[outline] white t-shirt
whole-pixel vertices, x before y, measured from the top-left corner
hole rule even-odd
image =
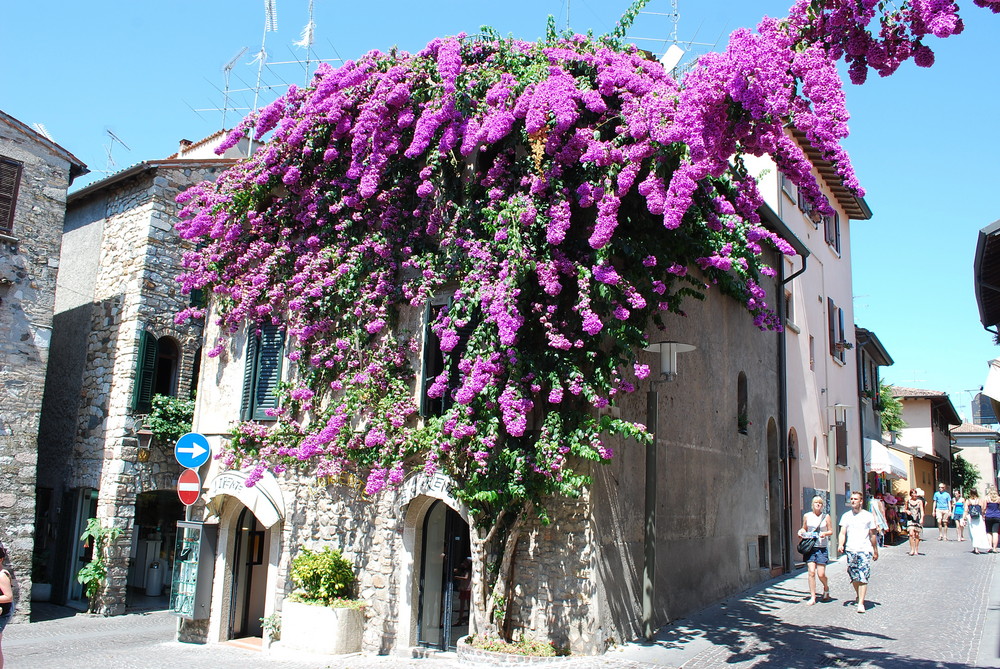
[[[846,537],[845,552],[857,552],[874,553],[870,537],[871,530],[876,528],[874,517],[870,512],[863,509],[856,513],[851,510],[844,513],[840,521],[840,527],[846,527]]]
[[[806,536],[817,535],[817,547],[822,548],[827,548],[827,537],[818,537],[819,531],[825,531],[825,527],[827,523],[828,515],[824,513],[819,515],[809,512],[805,516],[807,531]],[[823,527],[819,527],[821,519]]]

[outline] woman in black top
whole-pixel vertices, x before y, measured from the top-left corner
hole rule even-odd
[[[0,669],[3,669],[4,662],[2,650],[2,634],[4,629],[11,619],[13,614],[13,577],[11,572],[7,565],[8,554],[4,546],[0,545]]]

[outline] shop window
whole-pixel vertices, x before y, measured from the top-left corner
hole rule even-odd
[[[276,418],[266,412],[278,408],[277,386],[281,379],[284,335],[281,329],[274,325],[261,325],[259,331],[248,334],[247,349],[240,415],[242,420],[272,421]]]
[[[11,233],[13,229],[13,224],[19,187],[22,171],[22,163],[0,155],[0,233]]]

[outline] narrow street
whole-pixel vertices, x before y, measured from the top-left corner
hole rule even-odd
[[[1000,579],[994,578],[1000,555],[972,555],[970,542],[937,542],[934,530],[926,530],[919,557],[908,557],[906,544],[886,547],[874,567],[867,614],[861,615],[848,602],[854,597],[841,560],[830,566],[832,601],[810,607],[803,604],[808,588],[803,569],[709,608],[663,629],[653,644],[628,644],[611,650],[604,657],[558,660],[554,664],[575,669],[677,667],[685,668],[898,667],[935,668],[1000,667]],[[220,644],[204,646],[174,642],[175,617],[165,611],[103,619],[56,607],[42,608],[47,615],[66,615],[41,622],[8,626],[2,644],[9,669],[54,669],[79,667],[81,663],[110,669],[196,667],[219,669],[253,669],[266,666],[284,669],[406,667],[458,667],[453,654],[424,659],[361,656],[323,657],[279,649],[257,652]]]

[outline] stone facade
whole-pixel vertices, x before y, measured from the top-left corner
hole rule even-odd
[[[95,608],[106,614],[124,613],[129,586],[143,583],[145,564],[135,565],[138,537],[137,500],[143,493],[162,492],[161,505],[168,499],[177,507],[158,511],[155,534],[160,537],[159,554],[169,568],[174,524],[181,514],[174,490],[180,468],[173,457],[173,444],[150,443],[141,431],[144,416],[133,404],[142,337],[152,335],[158,343],[155,392],[189,398],[193,393],[202,340],[200,323],[174,324],[174,315],[191,304],[176,281],[184,251],[191,248],[174,233],[178,194],[195,183],[215,178],[231,159],[169,159],[142,163],[70,195],[63,243],[65,262],[59,272],[54,338],[59,351],[48,368],[39,455],[48,465],[38,483],[53,498],[52,515],[41,524],[54,535],[63,560],[53,562],[54,593],[57,601],[82,600],[74,574],[83,555],[78,537],[87,517],[96,515],[104,527],[117,527],[124,531],[110,551],[107,583]]]
[[[4,518],[0,538],[9,551],[23,594],[18,610],[23,618],[30,614],[31,565],[36,509],[35,482],[37,459],[37,436],[42,400],[42,390],[50,348],[56,279],[60,258],[60,240],[66,204],[66,192],[74,177],[86,171],[85,165],[63,149],[0,111],[0,156],[20,166],[19,186],[14,203],[14,220],[9,232],[0,232],[0,492],[0,514]]]
[[[660,417],[655,596],[653,622],[657,627],[772,576],[770,501],[781,482],[769,480],[769,469],[778,452],[778,334],[758,332],[740,303],[711,291],[704,303],[693,305],[689,316],[668,318],[670,337],[697,345],[698,351],[681,357],[679,378],[658,388]],[[359,596],[367,602],[364,650],[379,653],[405,652],[416,645],[422,569],[431,551],[423,549],[426,517],[439,500],[468,521],[468,510],[448,493],[448,486],[426,480],[418,471],[399,487],[366,500],[361,482],[349,477],[334,483],[313,480],[307,473],[287,469],[274,483],[274,491],[218,494],[213,482],[224,472],[215,460],[202,475],[210,502],[203,520],[219,526],[210,620],[182,622],[180,636],[218,643],[232,637],[233,610],[233,561],[238,553],[238,520],[249,508],[262,519],[265,546],[263,563],[251,578],[260,584],[250,595],[255,618],[280,613],[283,599],[292,591],[288,565],[301,546],[339,548],[357,567]],[[550,501],[549,525],[531,519],[518,545],[514,563],[511,615],[514,630],[588,654],[603,652],[609,644],[641,635],[641,578],[643,559],[644,450],[633,441],[617,440],[613,462],[593,467],[594,484],[575,499]],[[205,360],[204,377],[216,380],[199,392],[194,426],[218,448],[237,421],[247,345],[245,334],[233,336],[220,357]],[[645,423],[645,392],[626,397],[613,411]],[[744,409],[752,420],[744,434],[738,430],[738,381],[741,377],[750,380]],[[400,332],[423,333],[418,308],[400,316]],[[213,342],[218,332],[209,318],[205,339]],[[771,279],[765,287],[773,304],[777,286]]]

